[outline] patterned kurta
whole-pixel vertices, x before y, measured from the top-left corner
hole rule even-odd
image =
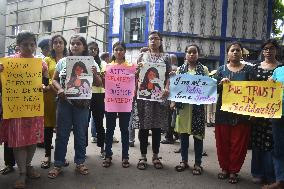
[[[137,99],[137,107],[139,120],[140,126],[139,124],[140,129],[165,128],[168,126],[169,105],[168,101],[163,102],[151,101]],[[142,53],[140,58],[140,62],[150,62],[154,64],[155,63],[162,63],[166,64],[167,70],[165,74],[165,78],[167,79],[169,78],[169,74],[170,66],[169,57],[167,54],[163,54],[156,60],[155,60],[151,57],[150,53]]]
[[[267,151],[271,151],[273,146],[272,126],[271,125],[270,119],[260,118],[254,118],[252,122],[252,147],[255,148]],[[269,77],[271,77],[273,73],[274,69],[269,70],[265,70],[261,67],[261,63],[259,63],[254,65],[254,68],[256,72],[256,80],[263,81],[267,81]]]
[[[5,141],[8,145],[8,147],[14,147],[12,148],[31,145],[44,142],[43,141],[44,131],[44,117],[42,116],[36,116],[38,117],[17,118],[7,119],[3,119],[3,124],[1,128],[0,126],[0,143]],[[45,62],[42,62],[42,66],[43,74],[47,72],[48,70],[47,66]],[[22,54],[18,54],[13,57],[18,58],[28,58],[24,57],[20,55]],[[27,57],[29,58],[33,58],[34,57]]]

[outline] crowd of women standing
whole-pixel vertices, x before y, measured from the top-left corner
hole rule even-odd
[[[145,62],[151,62],[154,68],[156,63],[164,64],[166,68],[164,75],[165,81],[162,87],[162,102],[143,100],[134,96],[135,109],[130,112],[105,112],[104,102],[105,94],[105,75],[106,65],[98,58],[99,50],[96,42],[87,43],[84,37],[75,35],[70,38],[68,49],[66,40],[60,35],[53,36],[50,41],[51,52],[42,62],[43,85],[45,109],[44,116],[28,118],[6,119],[1,120],[0,140],[13,150],[13,154],[19,169],[19,179],[14,183],[14,188],[24,188],[26,184],[26,177],[39,179],[40,175],[31,165],[36,148],[36,144],[44,141],[45,151],[45,158],[42,163],[41,167],[46,169],[50,167],[51,159],[51,147],[53,130],[56,126],[56,134],[54,158],[54,165],[48,173],[48,177],[53,179],[57,177],[69,163],[66,160],[67,146],[71,130],[74,134],[74,143],[76,171],[83,175],[87,175],[89,171],[85,164],[87,139],[87,131],[90,114],[92,114],[96,127],[98,140],[97,145],[101,148],[101,152],[104,157],[102,166],[108,168],[112,163],[112,142],[117,118],[119,118],[119,125],[121,133],[122,147],[122,167],[127,169],[130,165],[129,156],[129,124],[135,121],[139,121],[139,136],[141,157],[137,161],[137,169],[142,170],[148,169],[147,152],[149,129],[152,133],[152,164],[157,169],[162,169],[163,165],[159,153],[162,129],[166,130],[169,125],[168,118],[173,110],[177,113],[175,131],[180,134],[181,150],[181,162],[174,168],[180,172],[189,168],[188,161],[189,135],[193,135],[194,143],[195,161],[192,172],[193,175],[201,175],[203,171],[202,163],[203,143],[205,135],[205,115],[204,106],[171,102],[166,99],[169,95],[170,77],[175,74],[185,74],[209,76],[208,68],[199,62],[200,50],[196,44],[188,44],[185,49],[185,61],[175,73],[171,68],[171,57],[163,51],[161,34],[157,31],[149,32],[148,41],[148,48],[140,54],[136,65],[125,61],[126,45],[122,42],[116,42],[113,46],[113,55],[110,65],[115,66],[136,67],[136,80]],[[284,82],[283,67],[275,58],[279,46],[273,38],[262,44],[262,53],[264,60],[256,63],[252,66],[241,63],[242,53],[242,45],[235,41],[227,46],[227,64],[220,66],[215,76],[219,95],[217,103],[215,126],[215,134],[218,160],[221,170],[217,177],[223,180],[228,179],[228,183],[235,184],[240,180],[238,174],[244,162],[250,137],[252,142],[252,149],[251,172],[255,182],[266,183],[262,188],[269,189],[284,188],[284,153],[281,148],[284,144],[284,117],[277,119],[256,118],[227,112],[221,110],[222,100],[222,84],[232,81],[243,81],[270,80]],[[92,67],[93,77],[93,95],[91,99],[67,99],[65,92],[66,68],[68,63],[66,56],[93,56],[95,60]],[[13,57],[17,58],[33,58],[33,54],[36,48],[36,39],[34,34],[30,32],[20,32],[17,37],[17,44],[21,51]],[[138,114],[138,119],[131,119],[135,110]],[[106,130],[103,126],[104,117],[106,115]],[[1,64],[0,66],[1,73],[5,68]],[[148,84],[150,88],[156,86]]]

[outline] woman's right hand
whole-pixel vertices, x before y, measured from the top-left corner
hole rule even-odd
[[[66,96],[64,92],[64,88],[63,90],[62,88],[58,90],[57,94],[59,98],[65,100],[66,98]]]
[[[219,84],[222,85],[224,83],[229,83],[230,81],[230,79],[228,78],[223,78],[220,82]]]
[[[171,71],[169,74],[170,78],[171,77],[176,75],[176,71]]]

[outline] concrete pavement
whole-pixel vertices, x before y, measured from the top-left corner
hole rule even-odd
[[[68,151],[67,158],[70,162],[69,167],[65,168],[62,174],[57,178],[52,180],[47,177],[48,170],[41,169],[40,164],[44,154],[44,149],[38,148],[34,157],[33,164],[42,175],[40,179],[36,180],[28,180],[26,189],[255,189],[260,188],[260,185],[256,185],[251,182],[250,169],[250,163],[251,155],[249,150],[247,155],[246,160],[240,173],[240,182],[235,185],[229,184],[227,180],[217,180],[217,173],[220,171],[217,159],[214,134],[214,128],[206,128],[206,136],[203,150],[207,152],[208,156],[203,158],[203,163],[204,173],[200,176],[193,176],[190,169],[179,173],[175,171],[174,167],[181,161],[180,154],[176,154],[172,151],[180,147],[178,142],[173,145],[161,144],[160,154],[163,158],[164,169],[160,170],[156,170],[151,163],[151,144],[148,148],[148,161],[149,165],[147,170],[142,171],[137,169],[136,165],[140,156],[139,146],[139,142],[136,135],[135,147],[130,149],[130,168],[122,168],[121,163],[121,142],[113,144],[113,149],[114,153],[112,166],[108,168],[102,167],[102,160],[99,156],[99,148],[94,144],[89,142],[87,150],[87,157],[86,164],[89,168],[90,174],[86,176],[78,175],[74,170],[73,157],[74,153],[73,146],[73,136],[71,135],[68,147]],[[14,182],[17,177],[17,172],[4,176],[0,175],[0,189],[8,189],[12,188]],[[192,168],[194,162],[193,141],[191,136],[190,145],[189,164]],[[0,146],[0,167],[4,167],[3,152],[3,146]],[[115,131],[115,135],[120,141],[120,134],[118,126]]]

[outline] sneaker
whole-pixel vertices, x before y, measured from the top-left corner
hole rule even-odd
[[[129,142],[129,147],[134,147],[134,142]]]
[[[8,164],[6,167],[1,170],[0,169],[0,174],[5,175],[6,175],[14,171],[14,168],[12,166],[8,166]]]
[[[252,180],[253,183],[256,184],[261,184],[263,182],[262,178],[257,177],[253,177]]]
[[[174,141],[172,140],[164,139],[166,140],[162,140],[161,143],[164,144],[174,144]]]
[[[106,155],[105,151],[101,151],[100,153],[100,157],[104,160],[105,160],[105,155]]]
[[[180,148],[176,150],[175,149],[174,153],[181,153],[181,148]]]
[[[97,137],[91,137],[91,143],[97,143]]]
[[[119,143],[119,140],[114,137],[113,138],[113,143]]]

